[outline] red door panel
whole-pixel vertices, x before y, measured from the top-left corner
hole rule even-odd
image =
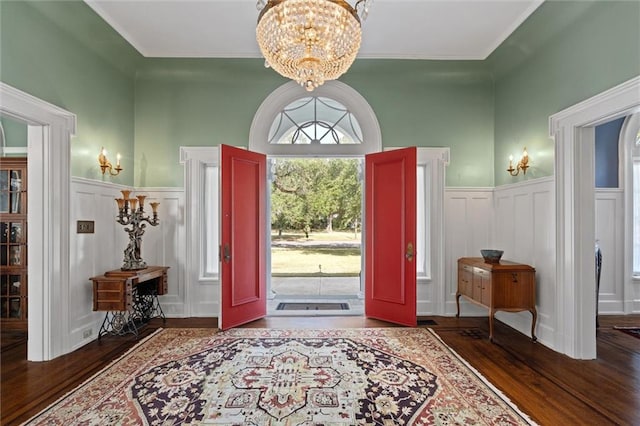
[[[408,326],[416,326],[416,268],[414,259],[415,253],[416,227],[416,147],[366,155],[365,204],[366,225],[365,246],[365,316]]]
[[[265,240],[266,182],[266,159],[264,155],[221,144],[220,155],[221,178],[220,180],[221,236],[220,259],[221,257],[220,277],[221,287],[219,327],[224,330],[264,317],[266,313],[266,274],[265,270],[266,254]]]

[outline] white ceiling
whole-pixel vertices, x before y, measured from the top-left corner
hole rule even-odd
[[[484,59],[510,35],[544,0],[374,0],[368,19],[363,24],[363,39],[358,58],[426,59]],[[236,58],[261,57],[255,38],[255,27],[258,15],[256,0],[84,0],[87,4],[117,31],[143,55],[149,57]]]

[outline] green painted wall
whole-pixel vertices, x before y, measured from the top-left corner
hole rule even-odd
[[[133,184],[134,125],[134,97],[135,71],[138,62],[142,57],[82,1],[11,1],[1,0],[0,5],[0,80],[12,86],[77,114],[78,122],[77,133],[71,144],[71,175],[128,184]],[[102,145],[106,148],[115,163],[115,153],[119,151],[123,156],[122,164],[125,170],[120,176],[114,178],[101,176],[97,156]]]
[[[491,186],[553,174],[553,145],[546,134],[549,115],[640,74],[640,2],[606,1],[559,2],[547,1],[485,61],[440,61],[358,60],[341,80],[360,92],[376,111],[383,137],[383,146],[450,146],[451,163],[447,170],[447,186]],[[72,175],[136,185],[179,187],[183,185],[183,169],[178,160],[178,147],[229,144],[246,146],[252,118],[264,98],[286,81],[270,69],[265,69],[261,59],[163,59],[143,58],[82,1],[0,1],[0,80],[77,114],[78,132],[72,143]],[[117,179],[100,175],[96,158],[101,145],[106,147],[114,161],[116,152],[122,152],[124,171]],[[509,154],[518,155],[526,144],[531,157],[531,167],[525,177],[511,178],[505,171]]]
[[[555,113],[634,77],[640,75],[640,1],[602,1],[564,2],[553,1],[545,3],[487,59],[496,76],[495,97],[495,186],[522,180],[552,175],[554,171],[554,143],[548,136],[548,118]],[[518,158],[524,146],[528,149],[531,160],[526,176],[510,177],[506,171],[509,153]]]
[[[288,81],[265,67],[262,59],[146,59],[136,78],[136,153],[136,186],[182,186],[183,170],[179,163],[179,146],[200,146],[226,144],[247,146],[251,122],[262,101],[275,89]],[[368,101],[376,113],[382,131],[384,147],[398,146],[451,147],[451,160],[447,173],[447,184],[451,186],[493,186],[493,84],[491,76],[483,62],[370,60],[358,60],[341,80],[355,89]]]
[[[4,134],[4,146],[9,147],[16,147],[27,148],[27,125],[24,123],[13,119],[9,117],[0,117],[0,121]]]

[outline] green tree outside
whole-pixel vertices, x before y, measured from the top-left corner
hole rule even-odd
[[[272,187],[271,210],[271,225],[280,233],[284,230],[297,230],[307,233],[313,230],[324,230],[330,233],[334,230],[354,230],[361,222],[361,207],[362,193],[359,175],[359,159],[276,159]]]

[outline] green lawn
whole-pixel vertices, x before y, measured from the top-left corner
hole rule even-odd
[[[284,248],[272,247],[271,253],[272,271],[272,275],[285,275],[296,276],[318,274],[321,272],[325,274],[348,275],[359,275],[361,268],[360,248]]]
[[[272,274],[295,276],[323,274],[344,275],[359,275],[361,268],[360,248],[324,247],[272,247]],[[362,240],[360,233],[337,231],[332,232],[318,231],[310,231],[308,239],[302,231],[283,231],[282,235],[278,235],[278,230],[273,230],[271,236],[272,242],[284,241],[289,242],[345,242],[358,243]]]

